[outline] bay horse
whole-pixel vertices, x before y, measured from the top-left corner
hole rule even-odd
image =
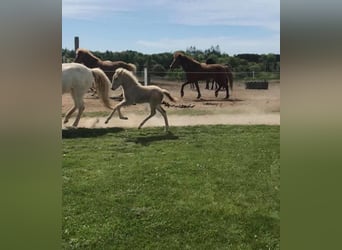
[[[198,94],[197,98],[200,98],[201,96],[200,90],[198,85],[198,81],[203,80],[213,80],[218,83],[219,87],[215,91],[215,95],[217,98],[219,90],[224,86],[226,90],[226,99],[230,98],[229,97],[229,92],[228,83],[231,90],[233,89],[233,76],[231,71],[229,67],[219,64],[211,64],[201,63],[186,55],[181,52],[174,52],[173,60],[170,66],[170,70],[180,65],[186,73],[186,82],[182,84],[181,89],[181,96],[184,97],[184,86],[190,83],[194,83],[196,87]]]
[[[123,90],[123,100],[115,106],[113,110],[106,120],[105,123],[107,124],[113,115],[116,110],[118,110],[119,118],[122,119],[129,119],[123,116],[120,110],[122,106],[126,106],[138,103],[149,103],[150,107],[150,115],[145,118],[140,124],[138,128],[139,130],[145,123],[145,122],[155,115],[157,110],[160,112],[164,119],[165,123],[165,131],[168,131],[169,127],[168,121],[167,117],[166,112],[161,106],[164,95],[168,97],[171,101],[175,102],[176,100],[168,91],[157,86],[149,85],[151,86],[145,86],[141,85],[135,75],[131,72],[123,68],[118,68],[115,73],[112,80],[112,90],[116,90],[120,85]]]
[[[218,84],[212,79],[207,79],[206,82],[205,90],[206,89],[210,90],[209,89],[213,90],[215,85],[215,91],[218,87]],[[207,64],[214,64],[216,63],[214,59],[210,58],[209,58],[204,62]],[[209,88],[210,80],[211,82],[211,88]]]
[[[121,67],[133,72],[136,73],[136,67],[135,65],[131,63],[127,63],[123,61],[114,61],[106,60],[104,61],[97,57],[92,53],[88,50],[83,48],[78,48],[76,51],[76,55],[74,61],[74,62],[83,64],[89,68],[99,68],[103,70],[111,82],[113,76],[116,69]]]
[[[74,106],[66,113],[63,123],[67,123],[72,114],[78,109],[78,113],[72,127],[77,127],[82,114],[85,108],[83,98],[88,89],[95,86],[102,101],[105,107],[112,109],[112,107],[110,106],[108,94],[110,85],[111,84],[104,72],[98,68],[91,69],[82,64],[76,63],[62,63],[62,94],[66,93],[70,93],[72,97],[74,102]]]

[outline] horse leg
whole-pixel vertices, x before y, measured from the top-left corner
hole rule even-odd
[[[76,106],[73,106],[66,114],[64,119],[63,122],[64,124],[68,122],[69,120],[69,119],[76,109]]]
[[[71,116],[75,111],[77,108],[76,102],[77,100],[77,96],[75,94],[73,89],[72,89],[70,94],[71,94],[72,97],[74,102],[74,105],[66,114],[63,122],[64,124],[68,122]]]
[[[105,124],[107,124],[117,109],[119,113],[122,113],[118,110],[120,110],[120,108],[126,104],[126,100],[123,100],[114,107],[112,112],[111,113],[107,118],[105,122]],[[122,114],[121,117],[123,117]]]
[[[215,89],[218,89],[220,85],[216,82],[215,83]]]
[[[124,120],[128,120],[128,117],[123,116],[121,112],[121,107],[118,107],[117,111],[118,109],[119,118]]]
[[[159,104],[156,108],[161,114],[163,116],[165,123],[165,131],[167,132],[169,128],[169,126],[167,117],[166,112]]]
[[[83,97],[84,93],[83,92],[79,92],[74,94],[75,98],[75,104],[78,109],[78,113],[74,122],[72,126],[75,127],[77,127],[78,124],[82,114],[85,108],[84,105]]]
[[[228,81],[226,80],[225,82],[225,86],[224,86],[226,89],[226,95],[225,99],[229,99],[229,90]]]
[[[144,125],[147,120],[148,120],[156,114],[156,107],[154,105],[150,104],[151,112],[150,110],[150,115],[144,119],[141,123],[138,128],[139,129]]]
[[[92,92],[91,96],[95,96],[97,93],[97,92],[96,88],[91,88],[91,92]]]
[[[78,107],[78,113],[76,118],[72,126],[75,127],[77,127],[78,124],[82,114],[85,108],[83,104],[82,106]]]
[[[215,91],[215,97],[219,96],[218,95],[218,91],[219,92],[222,86],[220,83],[219,86]]]
[[[188,81],[182,84],[180,94],[181,92],[181,97],[185,96],[184,95],[184,86],[190,83]]]
[[[201,96],[200,89],[199,88],[198,81],[195,82],[196,89],[198,93],[197,99],[199,99]]]
[[[205,89],[209,89],[209,86],[210,80],[206,80],[206,85]]]
[[[230,94],[229,96],[229,90],[228,86],[224,87],[226,88],[226,95],[225,99],[229,99]]]

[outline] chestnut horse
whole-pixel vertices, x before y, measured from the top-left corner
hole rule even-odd
[[[186,82],[182,84],[181,89],[181,96],[184,97],[184,86],[190,83],[194,83],[196,87],[198,94],[197,98],[200,98],[201,96],[200,90],[198,85],[198,81],[203,80],[213,80],[218,83],[219,87],[215,91],[215,95],[217,98],[219,90],[224,86],[226,90],[226,99],[230,98],[229,97],[229,92],[228,83],[229,81],[229,86],[232,91],[233,87],[233,76],[231,71],[229,67],[219,64],[211,64],[201,63],[195,60],[188,56],[187,56],[180,52],[175,52],[173,60],[170,66],[170,70],[180,65],[186,73]]]
[[[211,79],[207,79],[206,81],[206,85],[205,89],[210,89],[209,86],[211,80],[211,90],[213,90],[214,89],[214,85],[215,85],[215,89],[217,89],[218,88],[218,84],[213,80]],[[208,64],[214,64],[216,63],[215,60],[211,59],[213,58],[208,58],[205,63]]]
[[[136,73],[136,67],[135,65],[131,63],[127,63],[123,61],[108,61],[110,60],[103,61],[99,58],[97,57],[88,50],[80,48],[76,50],[76,56],[74,60],[74,62],[78,63],[82,63],[89,68],[97,68],[97,67],[103,70],[111,82],[116,69],[121,67],[126,69],[132,72]]]

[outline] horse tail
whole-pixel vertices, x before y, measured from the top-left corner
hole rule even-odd
[[[233,75],[229,67],[227,66],[225,67],[229,82],[229,86],[232,92],[233,88]]]
[[[131,68],[129,70],[133,72],[135,75],[137,70],[137,69],[135,64],[131,63],[128,63],[128,66]]]
[[[176,102],[176,98],[172,97],[169,91],[164,89],[162,89],[163,94],[167,96],[172,102]]]
[[[102,70],[98,68],[93,68],[92,71],[95,82],[95,86],[100,98],[105,106],[110,109],[113,109],[110,104],[109,99],[109,90],[110,82],[108,78]]]

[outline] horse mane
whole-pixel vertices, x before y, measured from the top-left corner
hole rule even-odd
[[[191,61],[195,63],[196,64],[201,64],[200,62],[189,56],[184,54],[182,51],[176,51],[174,54],[174,58],[176,58],[180,56],[180,58],[185,58],[189,61]]]
[[[174,52],[174,58],[178,57],[179,56],[185,56],[185,54],[181,51],[178,51]]]
[[[130,71],[134,73],[135,75],[136,73],[137,69],[135,64],[131,63],[128,63],[129,68],[130,66]]]
[[[180,51],[176,51],[174,54],[174,59],[177,60],[177,59],[180,60],[181,63],[184,70],[187,71],[192,71],[197,69],[201,67],[201,63],[191,57],[186,55],[182,52]]]
[[[131,71],[122,67],[119,68],[115,70],[115,74],[122,75],[122,74],[132,79],[136,83],[139,85],[142,85],[139,82],[138,78],[133,74],[135,73]]]
[[[95,61],[102,61],[102,60],[94,55],[90,50],[82,48],[78,48],[76,51],[76,54],[82,53],[80,54],[86,54],[92,58],[97,60]]]

